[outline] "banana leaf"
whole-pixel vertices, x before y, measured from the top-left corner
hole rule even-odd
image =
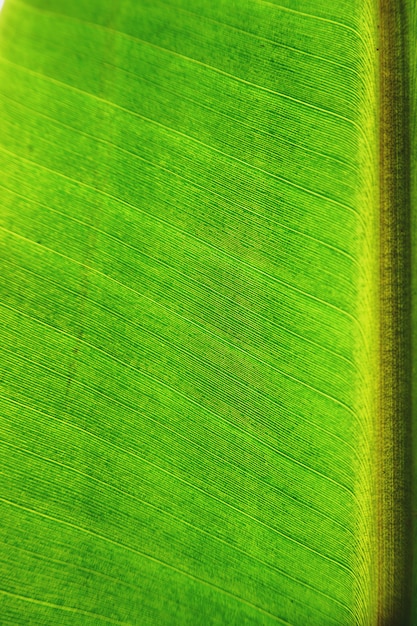
[[[416,8],[411,0],[6,0],[0,15],[0,353],[0,623],[5,625],[90,626],[105,624],[151,626],[268,625],[320,626],[417,624],[412,558],[414,510],[413,483],[413,405],[415,272],[415,130]]]

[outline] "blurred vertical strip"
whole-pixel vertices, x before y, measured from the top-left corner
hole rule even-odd
[[[412,549],[410,549],[410,558],[412,562],[412,588],[411,592],[412,602],[411,624],[417,624],[417,577],[415,555],[415,547],[417,538],[417,404],[416,383],[417,379],[417,316],[416,312],[417,298],[417,214],[416,208],[417,200],[417,170],[416,166],[417,158],[417,77],[416,71],[417,67],[417,13],[415,0],[406,0],[407,29],[408,71],[410,101],[409,122],[410,152],[410,201],[411,211],[411,261],[412,265],[411,282],[412,294],[411,298],[412,318],[412,379],[412,477],[413,482],[412,489]]]
[[[410,169],[411,163],[410,138],[410,102],[408,48],[408,36],[409,30],[407,10],[411,8],[412,2],[381,0],[380,5],[380,181],[381,203],[380,223],[381,277],[381,367],[380,426],[379,430],[381,491],[380,502],[379,624],[409,624],[411,591],[410,587],[412,542],[410,501],[412,456],[411,441],[412,407],[411,341],[412,335],[411,312],[411,217],[410,212],[411,202]]]

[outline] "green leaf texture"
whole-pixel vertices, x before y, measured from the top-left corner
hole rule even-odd
[[[417,161],[417,34],[417,5],[410,0],[407,4],[407,9],[406,13],[408,29],[408,64],[410,98],[409,107],[410,121],[409,130],[410,134],[411,186],[411,209],[410,213],[411,231],[411,281],[412,293],[411,302],[412,318],[411,322],[412,338],[412,380],[414,384],[412,391],[412,467],[413,471],[412,478],[412,537],[413,553],[417,544],[417,423],[417,392],[415,382],[417,378],[417,271],[417,171],[416,165]],[[414,565],[412,575],[412,609],[411,624],[417,624],[417,583],[416,560],[414,556]]]
[[[171,0],[6,0],[0,19],[1,380],[0,464],[1,530],[0,594],[1,624],[58,626],[114,624],[165,626],[253,625],[336,626],[375,623],[378,607],[376,424],[378,385],[378,8],[373,0]]]

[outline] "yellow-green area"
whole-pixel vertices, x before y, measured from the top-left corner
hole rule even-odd
[[[376,429],[379,375],[378,312],[378,8],[373,0],[171,0],[6,0],[0,19],[0,212],[1,220],[0,407],[0,621],[2,625],[250,626],[254,625],[337,626],[374,624],[378,600]]]

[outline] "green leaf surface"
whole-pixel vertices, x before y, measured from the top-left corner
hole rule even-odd
[[[337,626],[374,623],[378,612],[377,469],[379,210],[377,7],[372,0],[283,0],[281,4],[259,0],[171,0],[6,0],[0,19],[1,364],[0,487],[1,502],[0,623],[6,625],[79,625],[120,624],[166,626],[252,625]]]

